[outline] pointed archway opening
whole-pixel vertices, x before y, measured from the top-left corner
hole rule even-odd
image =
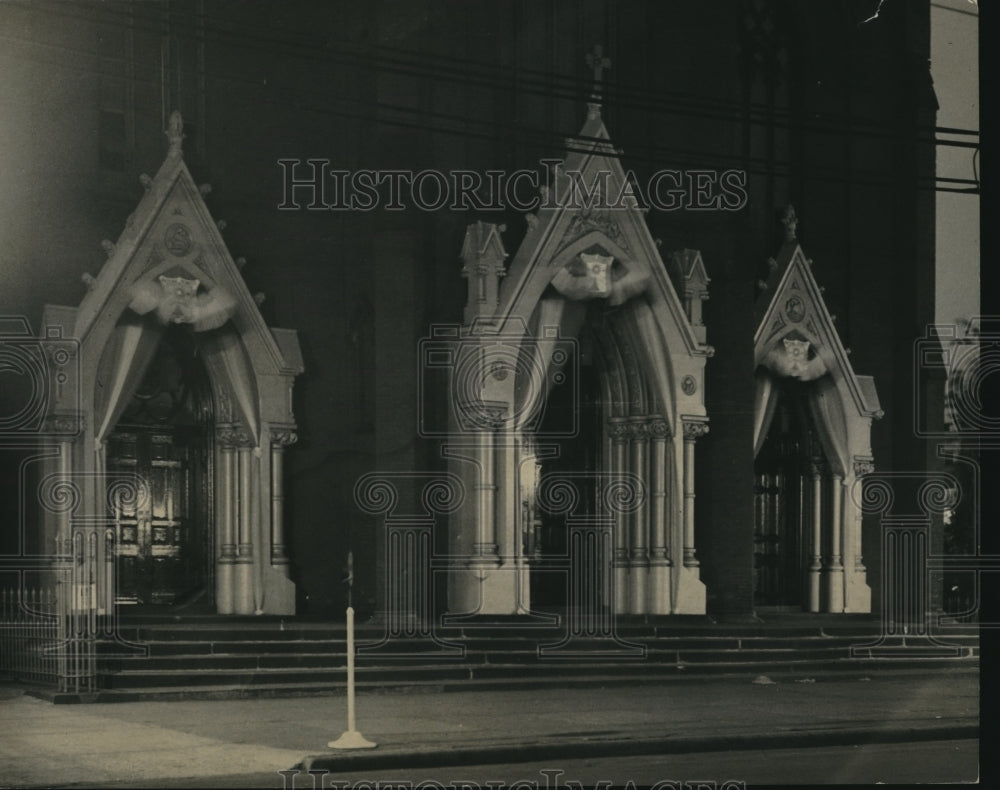
[[[115,536],[116,604],[211,611],[213,599],[213,487],[212,440],[214,424],[210,384],[194,333],[189,326],[171,325],[156,333],[159,342],[147,351],[148,363],[134,372],[135,388],[122,407],[116,423],[107,440],[108,499]],[[113,490],[123,479],[134,479],[136,486]]]
[[[530,442],[533,446],[543,443],[551,452],[540,454],[533,471],[539,480],[547,475],[580,480],[580,503],[573,513],[573,519],[586,521],[598,515],[597,476],[606,463],[602,451],[605,402],[601,394],[603,372],[596,357],[596,340],[592,329],[585,325],[577,339],[578,352],[563,370],[558,383],[554,384],[547,395],[543,418]],[[523,512],[528,530],[526,555],[529,559],[531,604],[534,611],[563,612],[568,604],[570,580],[565,568],[570,552],[568,513],[546,511],[530,496],[525,499]],[[558,438],[569,414],[574,416],[575,430]]]
[[[818,495],[812,484],[812,473],[826,462],[808,405],[809,383],[791,379],[777,380],[774,413],[764,441],[755,458],[754,603],[757,610],[800,610],[807,607],[810,557],[821,552],[821,547],[813,546],[812,515],[823,503],[814,501]]]

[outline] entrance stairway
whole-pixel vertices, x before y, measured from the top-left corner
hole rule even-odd
[[[385,628],[371,623],[357,626],[357,690],[454,690],[657,683],[693,678],[745,676],[748,680],[790,676],[805,683],[818,678],[859,678],[875,672],[919,673],[949,671],[979,671],[979,639],[976,624],[936,625],[932,639],[908,634],[883,638],[880,620],[871,616],[782,614],[742,623],[714,622],[708,617],[621,618],[612,637],[589,634],[566,640],[566,629],[547,623],[528,624],[517,618],[469,621],[439,629],[436,640],[412,631],[410,635],[384,640]],[[118,630],[121,640],[99,646],[99,701],[342,694],[346,686],[346,637],[344,625],[278,617],[163,616],[123,620]]]

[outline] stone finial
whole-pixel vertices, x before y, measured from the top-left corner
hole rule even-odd
[[[242,270],[245,266],[247,262],[245,257],[241,256],[236,259],[235,262],[239,270]]]
[[[203,198],[208,196],[212,191],[212,185],[209,183],[204,183],[198,186],[199,193]]]
[[[224,219],[220,219],[216,221],[216,225],[219,231],[222,232],[227,228],[227,223]]]
[[[610,68],[612,64],[610,59],[604,56],[603,46],[599,44],[595,44],[593,50],[586,55],[586,64],[592,69],[594,81],[593,86],[592,99],[596,102],[600,102],[604,69]],[[595,108],[591,108],[592,113]]]
[[[104,251],[108,258],[112,258],[115,253],[116,249],[116,244],[107,239],[103,239],[100,244],[101,247]]]
[[[85,286],[88,292],[93,290],[96,285],[96,278],[89,273],[85,272],[81,276],[81,280]]]
[[[152,179],[147,173],[142,173],[139,177],[140,182],[145,191],[148,191],[151,187],[152,183]]]
[[[181,113],[175,109],[169,116],[167,129],[165,131],[168,141],[168,156],[182,156],[182,144],[185,136],[183,133],[183,121]]]
[[[790,203],[785,209],[782,217],[781,222],[785,229],[785,243],[791,243],[797,240],[797,228],[798,220],[793,206]]]
[[[266,295],[262,292],[258,292],[253,294],[253,298],[258,307],[262,305],[266,298]]]

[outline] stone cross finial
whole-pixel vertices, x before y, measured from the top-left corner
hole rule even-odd
[[[165,131],[168,141],[168,155],[173,156],[178,156],[182,155],[182,143],[185,135],[183,133],[183,121],[180,111],[174,110],[169,117],[167,128]]]
[[[790,243],[795,241],[796,237],[798,220],[793,206],[789,204],[786,208],[782,217],[781,222],[785,228],[785,242]]]
[[[610,59],[604,56],[603,50],[603,46],[595,43],[593,51],[586,55],[586,63],[593,71],[594,79],[593,98],[599,99],[601,95],[601,87],[604,69],[610,68],[612,64]]]

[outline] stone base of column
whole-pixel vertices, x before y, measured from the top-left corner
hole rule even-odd
[[[811,567],[807,572],[806,588],[807,594],[806,598],[807,602],[806,611],[813,613],[821,612],[821,567]]]
[[[859,613],[871,613],[871,588],[866,582],[866,571],[855,571],[846,574],[845,605],[844,612]]]
[[[271,567],[283,573],[284,577],[290,577],[290,563],[289,559],[285,553],[283,546],[272,546],[271,555]]]
[[[294,615],[296,611],[296,586],[288,577],[288,567],[287,562],[284,564],[265,568],[263,575],[263,593],[261,607],[263,614],[274,615]]]
[[[677,596],[672,613],[677,614],[706,614],[706,587],[699,577],[699,567],[682,567],[677,569]]]
[[[478,566],[472,563],[466,568],[453,569],[449,574],[448,583],[448,611],[451,616],[501,615],[520,614],[526,613],[526,602],[521,602],[521,569],[514,567],[503,567],[493,564]]]
[[[629,590],[628,613],[636,615],[646,614],[646,608],[648,593],[649,566],[645,563],[631,565],[629,569],[628,578]]]
[[[215,593],[216,603],[216,610],[218,614],[233,614],[235,610],[234,593],[234,585],[233,558],[226,557],[218,560],[216,567]]]
[[[253,589],[253,564],[251,558],[238,557],[232,566],[233,570],[233,586],[234,606],[233,613],[243,615],[255,613]]]
[[[615,558],[612,563],[613,567],[614,601],[615,601],[614,610],[615,614],[626,614],[630,611],[629,606],[629,570],[627,558]]]
[[[840,613],[844,612],[844,568],[835,566],[826,569],[824,577],[825,607],[825,611],[831,613]]]
[[[651,560],[650,566],[648,570],[647,599],[647,613],[654,615],[666,615],[671,613],[671,566],[664,560]]]

